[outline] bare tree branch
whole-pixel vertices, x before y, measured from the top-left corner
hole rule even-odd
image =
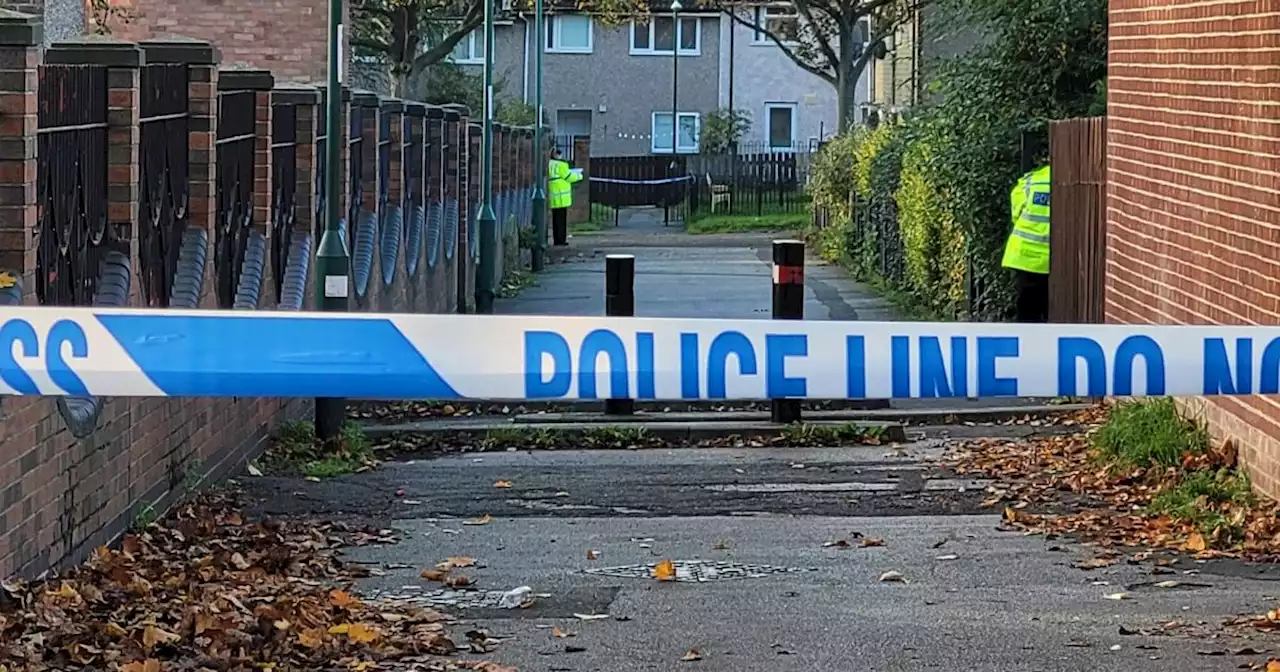
[[[409,79],[414,78],[431,65],[444,60],[453,50],[456,46],[483,22],[483,2],[490,0],[483,0],[472,4],[456,28],[436,44],[414,57],[409,68]]]
[[[839,57],[836,52],[832,47],[829,39],[816,39],[818,51],[826,58],[829,65],[832,69],[836,69],[839,64]],[[813,18],[808,0],[794,0],[794,4],[798,15],[804,19],[810,30],[815,30],[818,24]],[[819,36],[825,38],[825,34]]]
[[[730,9],[725,12],[736,22],[749,28],[759,31],[775,43],[784,54],[800,68],[820,78],[833,86],[838,83],[834,74],[819,66],[811,63],[802,58],[792,47],[788,45],[784,39],[763,26],[757,26],[754,22],[743,18],[737,14],[736,10]]]
[[[382,54],[390,54],[391,49],[391,45],[383,41],[370,38],[359,38],[353,37],[349,40],[351,47],[359,47]]]

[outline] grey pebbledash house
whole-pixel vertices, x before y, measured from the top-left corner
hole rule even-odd
[[[507,96],[533,102],[535,49],[544,48],[544,116],[558,135],[590,135],[593,156],[672,153],[673,74],[679,129],[675,150],[680,153],[697,153],[703,121],[710,112],[730,106],[747,113],[753,122],[743,144],[753,151],[788,151],[808,147],[835,133],[837,107],[834,87],[796,66],[776,45],[717,11],[700,8],[687,1],[676,25],[670,12],[659,11],[615,27],[605,26],[588,14],[563,12],[547,15],[545,35],[535,36],[533,16],[519,14],[495,27],[494,68]],[[467,68],[481,68],[484,61],[484,32],[478,29],[456,47],[452,61]],[[758,21],[778,21],[785,8],[767,5],[741,10]],[[678,49],[678,72],[673,72],[674,51]],[[866,86],[859,86],[860,96],[865,99]]]

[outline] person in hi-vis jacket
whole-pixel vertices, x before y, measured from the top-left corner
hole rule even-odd
[[[568,210],[572,204],[572,185],[582,180],[582,171],[571,169],[569,163],[563,160],[561,151],[557,148],[552,150],[551,158],[548,165],[548,205],[552,213],[553,245],[567,245],[567,218]]]
[[[1050,222],[1051,170],[1048,164],[1021,176],[1011,192],[1011,213],[1013,227],[1009,236],[1001,265],[1014,271],[1017,287],[1016,322],[1046,322],[1048,317],[1050,257]]]

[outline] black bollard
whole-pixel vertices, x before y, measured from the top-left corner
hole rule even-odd
[[[772,318],[776,320],[802,320],[804,316],[804,274],[805,252],[804,243],[796,240],[775,240],[773,244],[773,267]],[[771,420],[776,423],[794,423],[801,421],[801,399],[771,399]]]
[[[635,294],[634,290],[635,272],[635,257],[631,255],[606,255],[605,315],[612,317],[633,317],[635,313]],[[634,401],[629,398],[610,398],[605,400],[605,413],[609,415],[632,415],[634,411]]]

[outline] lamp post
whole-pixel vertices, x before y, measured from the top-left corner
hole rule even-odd
[[[532,270],[539,273],[544,269],[547,234],[546,225],[546,197],[544,173],[547,165],[547,159],[544,155],[543,138],[543,55],[545,44],[544,11],[543,0],[535,0],[535,38],[537,46],[535,54],[535,99],[536,117],[534,134],[533,171],[534,188],[532,196],[532,223],[535,235],[535,242],[532,252]]]
[[[496,248],[497,224],[492,202],[493,177],[492,173],[493,119],[494,112],[493,71],[494,66],[493,55],[494,29],[493,0],[482,0],[484,4],[485,60],[483,74],[484,85],[483,124],[481,157],[482,165],[481,207],[477,220],[479,231],[480,257],[476,283],[476,306],[478,314],[492,314],[495,295]]]
[[[679,65],[678,54],[680,41],[679,16],[682,6],[680,0],[674,0],[671,6],[673,25],[673,68],[672,101],[673,156],[671,166],[673,174],[676,166],[676,156],[678,152],[678,77]]]
[[[349,255],[339,228],[340,210],[339,191],[342,97],[342,83],[345,65],[342,0],[329,0],[328,71],[326,110],[325,224],[317,252],[317,294],[320,298],[319,309],[325,312],[345,312],[349,310],[348,299]],[[340,398],[316,398],[315,429],[318,438],[327,443],[339,438],[345,418],[345,400]]]

